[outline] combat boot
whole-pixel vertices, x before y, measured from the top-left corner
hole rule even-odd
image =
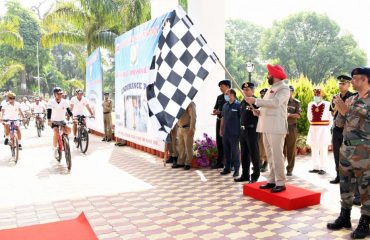
[[[366,238],[369,234],[369,221],[370,217],[366,215],[361,215],[358,226],[357,227],[351,234],[351,238],[354,239],[362,239]]]
[[[328,229],[333,230],[338,230],[344,228],[351,228],[351,219],[350,217],[351,211],[352,210],[348,209],[341,208],[340,216],[332,223],[328,223],[327,226]]]

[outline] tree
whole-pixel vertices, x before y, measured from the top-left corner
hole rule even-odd
[[[43,22],[48,31],[42,38],[43,46],[48,47],[54,46],[60,44],[68,44],[86,47],[88,56],[97,48],[101,47],[105,48],[114,53],[114,42],[116,37],[121,33],[149,19],[150,6],[148,0],[81,0],[73,2],[66,2],[61,4],[52,12],[46,16]]]
[[[23,39],[19,33],[19,22],[18,18],[13,17],[10,17],[6,18],[0,18],[0,45],[6,44],[14,48],[20,49],[23,48]]]
[[[273,59],[278,60],[280,64],[284,66],[290,78],[299,77],[301,74],[306,77],[317,83],[327,79],[332,74],[337,74],[350,71],[355,66],[362,66],[366,64],[367,57],[365,52],[359,48],[357,43],[350,34],[341,35],[340,28],[337,24],[325,15],[309,12],[301,12],[290,16],[280,21],[274,22],[273,26],[264,33],[259,48],[264,59]]]
[[[242,20],[227,20],[225,30],[225,47],[226,63],[226,67],[230,72],[233,77],[241,84],[243,82],[247,80],[248,74],[246,68],[246,62],[250,60],[256,65],[255,71],[253,72],[253,76],[254,80],[261,77],[259,70],[260,70],[258,47],[258,44],[262,36],[263,28],[253,23]]]
[[[1,62],[12,62],[18,64],[22,64],[24,68],[20,75],[20,83],[15,83],[20,86],[22,91],[26,92],[31,85],[36,83],[34,76],[37,74],[37,67],[36,54],[37,44],[40,40],[41,34],[41,29],[38,20],[33,12],[28,9],[22,7],[19,2],[11,0],[6,3],[7,10],[5,18],[10,19],[17,19],[19,26],[19,34],[22,38],[23,42],[23,48],[19,49],[6,45],[0,45],[0,54],[2,57]],[[39,51],[39,59],[41,67],[47,63],[50,59],[49,51],[41,48]]]

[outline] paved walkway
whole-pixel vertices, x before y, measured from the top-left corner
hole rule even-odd
[[[153,156],[128,147],[115,147],[113,143],[102,143],[99,138],[92,136],[88,152],[85,156],[73,148],[72,155],[73,164],[71,173],[67,173],[64,158],[60,165],[53,158],[51,146],[51,130],[46,130],[41,138],[36,137],[36,129],[23,130],[24,137],[22,144],[25,148],[21,153],[19,163],[15,166],[8,162],[10,152],[6,146],[0,146],[0,188],[2,192],[0,199],[0,229],[3,229],[74,218],[84,211],[99,239],[316,239],[349,239],[350,230],[331,232],[326,229],[326,223],[336,217],[340,209],[339,200],[339,186],[328,184],[334,175],[334,170],[323,176],[307,173],[310,168],[309,157],[298,157],[294,175],[288,179],[290,183],[316,190],[322,192],[322,204],[297,211],[284,211],[276,207],[242,196],[242,183],[234,183],[231,176],[220,176],[217,170],[202,169],[186,171],[164,167],[160,159]],[[356,206],[353,211],[353,225],[357,225],[360,210]],[[334,169],[331,154],[329,169]]]

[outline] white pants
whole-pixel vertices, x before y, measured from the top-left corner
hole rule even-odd
[[[285,161],[283,151],[285,138],[286,134],[277,134],[263,133],[263,140],[267,157],[267,160],[269,164],[270,169],[270,173],[267,179],[267,183],[274,183],[278,186],[284,186],[286,181],[285,172]]]
[[[328,158],[328,145],[317,142],[319,143],[312,143],[311,146],[311,159],[312,165],[314,170],[325,170],[325,166]]]

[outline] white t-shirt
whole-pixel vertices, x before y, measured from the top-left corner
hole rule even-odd
[[[21,103],[21,106],[22,112],[29,111],[31,108],[30,104],[27,100],[26,103],[24,102]]]
[[[51,121],[64,121],[67,110],[69,107],[68,103],[63,99],[58,103],[57,103],[55,99],[51,99],[48,104],[48,109],[50,109],[52,110],[51,115]]]
[[[7,103],[8,102],[4,99],[1,103],[1,107],[4,107]]]
[[[81,98],[81,100],[78,100],[76,96],[73,96],[70,102],[71,106],[73,103],[73,108],[72,112],[74,116],[80,115],[84,115],[84,109],[88,104],[88,100],[84,97]]]
[[[14,102],[14,104],[7,103],[1,108],[4,109],[3,119],[6,120],[19,120],[19,110],[21,110],[21,104],[17,102]]]
[[[39,104],[34,103],[32,107],[33,111],[35,114],[40,113],[44,113],[45,109],[45,108],[41,102],[39,102]]]

